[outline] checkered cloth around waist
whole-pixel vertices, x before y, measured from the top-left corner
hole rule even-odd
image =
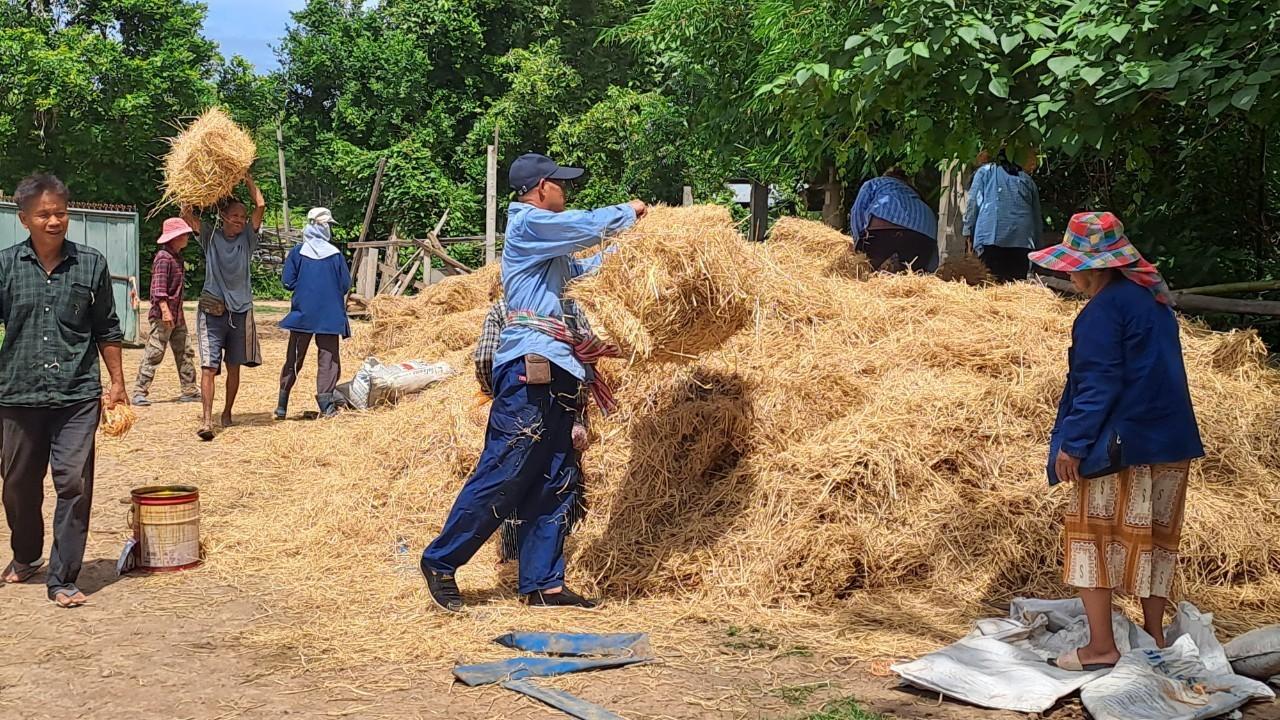
[[[514,310],[507,313],[507,325],[529,328],[569,345],[574,356],[583,364],[591,366],[591,379],[587,381],[592,395],[603,414],[608,415],[616,410],[617,404],[610,385],[600,372],[594,368],[594,363],[600,359],[621,356],[620,350],[614,345],[603,340],[593,333],[576,331],[558,318],[540,315],[532,311],[524,310]]]

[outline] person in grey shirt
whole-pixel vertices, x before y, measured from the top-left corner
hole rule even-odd
[[[259,244],[259,235],[266,208],[264,196],[250,176],[246,174],[245,182],[254,203],[251,217],[243,201],[231,196],[219,204],[219,221],[216,226],[205,226],[190,208],[183,208],[182,216],[195,231],[205,255],[206,275],[197,313],[196,335],[201,364],[202,422],[197,434],[203,441],[214,439],[212,416],[216,377],[220,374],[224,361],[227,367],[226,397],[221,423],[224,428],[233,425],[232,409],[238,392],[241,366],[255,367],[261,364],[261,356],[254,318],[250,266],[251,259]]]

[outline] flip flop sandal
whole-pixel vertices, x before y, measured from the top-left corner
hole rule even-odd
[[[1115,663],[1093,663],[1082,665],[1079,659],[1079,650],[1077,649],[1064,654],[1056,659],[1051,659],[1047,660],[1048,665],[1069,671],[1078,672],[1092,672],[1111,669],[1115,667]]]
[[[71,597],[82,592],[78,588],[73,587],[69,588],[61,588],[55,591],[49,600],[60,608],[67,609],[78,608],[83,606],[87,603],[87,599],[83,600],[72,600]],[[64,597],[68,598],[67,602],[60,602],[59,597]]]
[[[214,440],[215,435],[211,426],[202,426],[196,433],[201,440],[206,442]]]
[[[24,564],[14,560],[9,563],[3,574],[7,576],[12,573],[18,578],[15,580],[7,580],[3,581],[8,584],[15,584],[24,583],[38,572],[45,562],[44,558],[40,558],[30,564]]]

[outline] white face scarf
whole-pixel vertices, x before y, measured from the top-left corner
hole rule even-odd
[[[317,260],[322,260],[339,253],[339,249],[330,243],[331,233],[328,226],[332,221],[332,216],[329,210],[325,208],[313,208],[308,214],[308,223],[303,232],[303,241],[300,253],[305,257]]]

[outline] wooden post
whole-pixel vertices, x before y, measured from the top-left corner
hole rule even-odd
[[[824,187],[823,216],[823,222],[834,229],[844,230],[843,187],[839,182],[838,174],[835,166],[830,166],[828,172]]]
[[[367,238],[380,192],[380,190],[387,161],[387,157],[383,157],[379,160],[370,199],[367,206],[361,232],[359,238],[359,242],[364,242]]]
[[[286,175],[285,155],[283,149],[283,137],[281,125],[278,121],[276,131],[278,152],[279,170],[283,219],[283,227],[286,241],[291,236],[291,228]]]
[[[963,215],[967,201],[965,182],[964,162],[957,160],[947,161],[943,168],[938,221],[938,246],[940,263],[951,257],[963,256],[966,251],[966,245],[963,235]]]
[[[493,264],[496,260],[497,193],[498,139],[498,128],[495,124],[493,144],[489,145],[487,151],[486,200],[485,253],[485,265]]]
[[[360,256],[360,261],[357,267],[357,294],[370,299],[376,295],[377,289],[377,276],[380,259],[380,250],[376,248],[364,248]],[[379,161],[373,187],[358,242],[364,243],[367,238],[374,215],[387,161],[386,157],[382,157]]]
[[[692,187],[685,185],[687,186],[683,186],[683,195],[682,202],[683,206],[691,206],[694,204]]]
[[[748,239],[753,242],[763,242],[767,232],[770,190],[767,186],[752,180],[750,198],[750,219]]]

